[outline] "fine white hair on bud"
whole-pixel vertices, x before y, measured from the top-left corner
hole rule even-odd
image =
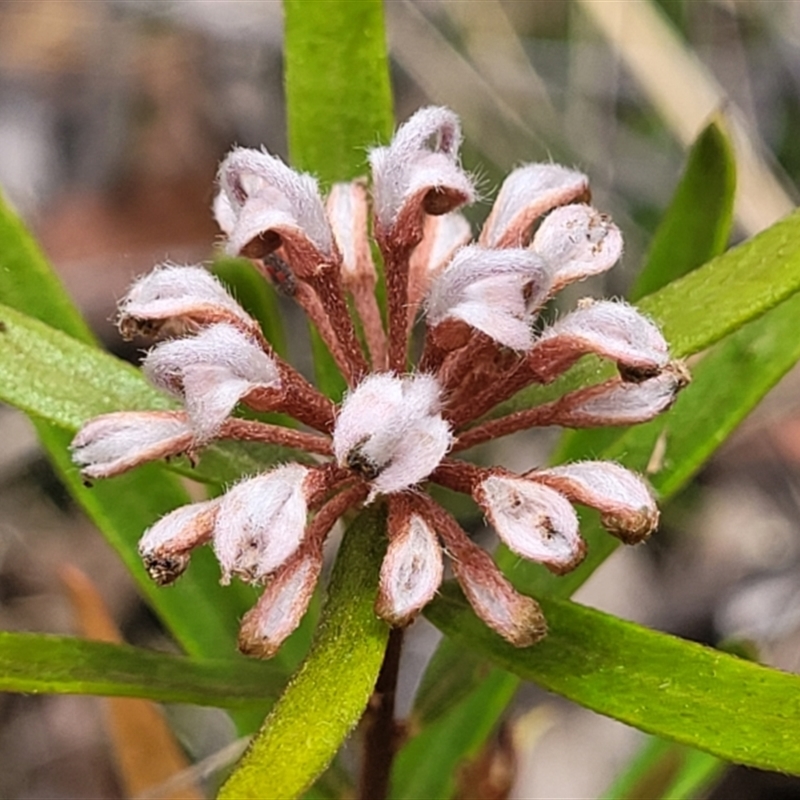
[[[434,596],[441,582],[443,574],[443,563],[442,554],[435,531],[423,517],[406,509],[400,502],[391,502],[388,523],[389,546],[381,568],[379,590],[375,608],[377,614],[392,625],[399,626],[407,625]]]
[[[82,467],[81,474],[87,478],[108,478],[122,473],[141,464],[190,450],[195,436],[183,412],[115,412],[99,416],[86,423],[72,440],[71,447],[73,461]]]
[[[578,519],[571,505],[562,494],[528,479],[504,475],[492,474],[479,483],[473,493],[474,498],[484,511],[498,535],[512,551],[528,559],[541,563],[556,574],[562,574],[575,568],[585,556],[585,543],[580,537]]]
[[[261,658],[270,658],[275,654],[285,640],[298,626],[308,607],[323,566],[322,548],[303,546],[282,566],[278,569],[269,582],[258,602],[243,618],[238,641],[240,650],[245,654]]]
[[[249,330],[258,330],[257,324],[231,296],[220,282],[203,267],[165,264],[135,281],[119,304],[118,325],[123,336],[128,339],[137,334],[159,334],[180,335],[202,326],[217,322],[226,321]]]
[[[659,373],[669,362],[668,345],[657,327],[633,307],[623,302],[603,301],[588,301],[544,330],[527,357],[529,366],[539,380],[546,382],[554,379],[588,352],[616,361],[625,377],[644,379]]]
[[[375,215],[380,226],[385,230],[402,227],[402,218],[415,219],[422,213],[435,215],[447,213],[474,200],[475,191],[471,180],[458,164],[458,151],[461,141],[461,132],[458,117],[448,109],[440,107],[428,107],[418,111],[398,129],[389,146],[372,149],[369,156],[373,177],[373,195]]]
[[[149,575],[160,586],[171,584],[185,571],[189,562],[189,554],[192,549],[209,541],[213,531],[219,504],[218,499],[192,504],[178,508],[160,519],[144,533],[139,543],[139,552]]]
[[[669,408],[674,402],[678,393],[689,381],[688,372],[681,362],[675,361],[669,363],[659,375],[639,382],[633,382],[617,379],[570,393],[554,404],[557,408],[549,423],[568,427],[595,427],[629,425],[648,421]]]
[[[296,551],[303,539],[307,518],[306,481],[313,470],[298,464],[287,464],[264,474],[238,483],[222,497],[213,534],[213,548],[222,568],[222,581],[227,584],[234,575],[250,583],[260,583],[285,562]]]
[[[640,542],[649,536],[658,524],[659,514],[653,495],[644,481],[640,477],[614,462],[588,461],[569,464],[548,469],[536,470],[526,473],[526,477],[550,487],[563,494],[571,501],[593,507],[600,511],[602,524],[610,532],[629,545]]]
[[[557,207],[588,198],[589,189],[588,178],[582,173],[556,164],[546,163],[534,163],[515,169],[505,180],[495,201],[492,211],[483,227],[480,239],[482,245],[494,248],[519,247],[528,244],[533,226],[538,218]]]
[[[422,481],[437,467],[451,445],[452,437],[449,427],[440,414],[440,386],[433,376],[424,373],[399,377],[391,374],[372,374],[345,396],[334,427],[333,448],[338,464],[354,470],[371,482],[370,502],[378,495],[401,491]]]
[[[230,414],[237,403],[251,391],[259,389],[279,389],[281,384],[278,365],[252,338],[229,324],[216,324],[203,329],[198,335],[164,342],[156,346],[149,352],[142,365],[144,372],[155,385],[173,394],[183,397],[193,426],[200,439],[211,438]]]
[[[551,292],[556,293],[569,284],[606,271],[615,265],[622,255],[623,243],[621,233],[608,216],[587,205],[578,204],[560,207],[551,212],[542,222],[533,239],[532,248],[548,262],[552,281]]]
[[[479,246],[466,246],[457,251],[447,268],[433,281],[426,303],[426,312],[429,324],[434,327],[447,319],[459,319],[507,347],[522,351],[526,350],[534,343],[531,328],[533,318],[532,310],[538,305],[538,298],[545,296],[549,286],[545,264],[537,254],[527,249],[490,250]]]
[[[301,252],[309,246],[328,259],[333,256],[333,239],[316,179],[309,175],[293,170],[276,157],[266,152],[247,148],[235,148],[224,160],[219,168],[218,179],[221,191],[214,203],[214,211],[219,225],[228,237],[227,249],[231,254],[262,258],[284,244],[290,251]]]

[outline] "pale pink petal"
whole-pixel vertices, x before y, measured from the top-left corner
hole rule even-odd
[[[578,520],[573,508],[563,495],[544,486],[523,478],[503,475],[490,475],[479,484],[472,495],[482,508],[499,536],[511,550],[525,558],[544,564],[548,569],[559,574],[567,572],[575,568],[585,556],[585,544],[580,536]]]
[[[381,569],[378,598],[376,602],[376,613],[392,625],[399,626],[407,625],[434,596],[441,583],[443,572],[443,563],[441,549],[434,531],[423,517],[414,513],[396,513],[393,504],[390,512],[388,529],[389,545]]]
[[[546,163],[534,163],[514,170],[505,180],[495,201],[492,211],[483,228],[479,242],[486,247],[500,248],[525,246],[529,242],[532,228],[538,219],[553,208],[587,198],[589,190],[588,178],[581,173],[556,164]]]
[[[164,516],[146,531],[140,540],[138,549],[150,577],[160,586],[172,584],[188,567],[190,550],[209,541],[213,530],[219,503],[217,499],[181,507]]]
[[[275,654],[285,640],[299,625],[309,605],[322,569],[323,561],[321,548],[302,548],[277,571],[268,584],[257,604],[243,617],[239,637],[239,648],[245,654],[261,658],[270,658]]]
[[[233,574],[248,582],[261,582],[285,562],[296,551],[303,539],[307,518],[306,480],[313,471],[298,464],[289,464],[235,485],[222,497],[213,537],[213,547],[223,571],[222,580],[226,584]]]
[[[580,462],[526,473],[526,477],[555,489],[571,500],[600,510],[603,526],[627,543],[636,543],[647,537],[657,527],[659,515],[655,501],[646,483],[637,475],[613,462],[597,461],[593,462]]]
[[[592,353],[616,361],[626,377],[631,376],[641,379],[655,375],[665,367],[669,360],[668,346],[658,328],[633,307],[621,302],[604,301],[584,303],[575,311],[565,316],[544,331],[528,354],[528,363],[540,382],[547,382],[558,376],[585,354]]]
[[[88,478],[107,478],[117,475],[143,463],[183,452],[193,445],[194,435],[185,414],[181,412],[117,412],[99,416],[86,423],[71,441],[72,460],[80,466],[82,475]]]
[[[571,205],[557,208],[547,216],[535,234],[531,247],[548,262],[554,293],[570,283],[607,271],[618,261],[622,254],[623,244],[621,233],[608,216],[587,205]]]

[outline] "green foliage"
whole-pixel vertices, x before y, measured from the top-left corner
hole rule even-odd
[[[640,728],[736,762],[760,768],[800,774],[800,740],[794,735],[800,714],[800,678],[630,623],[574,603],[542,598],[542,604],[550,629],[547,637],[533,648],[516,649],[488,629],[474,614],[457,588],[444,586],[440,599],[429,607],[428,616],[451,637],[478,650],[504,668],[593,710]]]
[[[184,703],[232,708],[249,708],[254,704],[266,707],[268,698],[276,696],[284,681],[282,671],[272,664],[240,658],[212,660],[189,658],[158,653],[129,646],[50,635],[0,632],[0,691],[35,693],[81,694],[143,698],[161,702]]]

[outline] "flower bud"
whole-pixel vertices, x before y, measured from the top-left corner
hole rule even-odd
[[[402,502],[402,498],[392,498],[388,522],[389,545],[381,569],[379,591],[375,609],[379,616],[394,626],[404,626],[410,623],[418,613],[434,596],[441,583],[443,572],[442,553],[434,530],[422,516],[413,512]]]
[[[204,329],[196,336],[166,341],[158,345],[149,352],[142,365],[145,373],[156,386],[184,398],[192,424],[201,440],[211,438],[241,399],[254,390],[279,389],[281,384],[278,365],[254,340],[231,325],[219,324]]]
[[[226,322],[249,331],[258,331],[258,325],[231,296],[219,281],[202,266],[181,266],[166,264],[135,281],[119,305],[118,326],[124,338],[129,339],[138,334],[149,335],[183,335],[213,323]]]
[[[589,193],[588,178],[581,173],[556,164],[544,163],[534,163],[514,170],[505,180],[496,199],[491,212],[483,227],[479,242],[482,246],[493,248],[521,247],[528,244],[533,226],[539,218],[556,207],[588,198]]]
[[[532,251],[524,249],[490,250],[477,246],[467,246],[458,250],[449,265],[432,283],[426,304],[429,325],[434,327],[448,319],[460,319],[505,346],[520,351],[527,350],[533,343],[531,328],[533,317],[529,310],[539,304],[534,299],[546,294],[548,284],[544,262]]]
[[[669,357],[667,344],[657,327],[634,308],[622,302],[603,301],[582,303],[579,308],[545,329],[527,356],[529,367],[540,382],[548,382],[556,378],[585,354],[592,353],[616,361],[625,377],[637,376],[641,379],[658,374],[668,363]]]
[[[548,262],[552,283],[551,292],[554,294],[570,283],[607,271],[618,261],[622,254],[623,244],[621,233],[608,216],[587,205],[570,205],[556,209],[544,219],[534,237],[531,248]]]
[[[298,464],[288,464],[251,479],[238,483],[222,497],[213,535],[213,547],[223,571],[222,581],[227,584],[233,574],[250,583],[260,583],[290,558],[303,540],[307,515],[307,479],[314,471]]]
[[[370,501],[378,495],[401,491],[425,479],[439,463],[449,448],[452,440],[449,426],[440,415],[440,386],[432,375],[420,374],[398,377],[386,373],[371,375],[346,396],[336,421],[333,436],[334,454],[340,466],[354,469],[371,483]]]
[[[278,569],[269,582],[258,602],[243,618],[239,636],[239,648],[244,654],[266,659],[274,655],[288,636],[298,627],[309,605],[323,566],[322,548],[302,546],[283,566]]]
[[[283,246],[293,268],[301,277],[313,270],[320,260],[334,259],[333,237],[325,215],[325,210],[316,180],[310,175],[296,172],[268,153],[252,149],[235,148],[219,167],[218,179],[221,191],[215,200],[214,210],[218,223],[228,237],[227,251],[232,254],[261,259]]]
[[[422,234],[422,220],[425,214],[440,215],[450,212],[462,205],[473,201],[475,194],[471,180],[458,164],[458,149],[462,140],[458,117],[447,109],[438,107],[429,107],[420,110],[398,129],[389,146],[373,149],[369,155],[373,176],[373,203],[380,236],[389,237],[402,244],[417,244]]]
[[[542,470],[535,470],[526,474],[527,478],[550,487],[571,500],[600,510],[603,527],[627,544],[634,544],[648,537],[658,524],[659,513],[650,490],[642,479],[630,471],[613,462],[600,461],[592,462],[579,462]]]
[[[192,549],[209,541],[213,531],[219,504],[218,499],[193,504],[181,507],[164,516],[144,533],[139,543],[139,552],[149,575],[160,587],[173,583],[185,570],[189,563],[189,554]]]
[[[87,478],[105,478],[112,477],[144,463],[184,452],[193,445],[194,435],[183,412],[153,411],[149,412],[115,412],[99,416],[86,423],[77,434],[70,445],[74,462],[82,467],[81,474]]]
[[[575,568],[584,557],[586,548],[580,536],[578,519],[572,506],[560,493],[525,478],[495,474],[491,474],[480,483],[473,492],[473,497],[485,512],[497,534],[512,551],[525,558],[541,563],[556,574],[562,574]]]

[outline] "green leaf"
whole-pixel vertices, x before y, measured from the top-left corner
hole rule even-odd
[[[366,173],[367,146],[380,144],[389,138],[393,125],[392,102],[382,0],[284,0],[285,20],[285,70],[289,149],[293,167],[312,172],[327,186],[336,181],[349,180]],[[338,400],[344,392],[345,384],[330,354],[313,327],[311,331],[317,382],[322,391]]]
[[[514,648],[488,629],[473,613],[457,589],[448,586],[429,608],[429,617],[449,636],[479,651],[507,670],[597,712],[657,735],[698,748],[735,763],[796,774],[800,773],[800,739],[795,735],[800,721],[800,678],[630,623],[574,603],[542,598],[542,605],[550,627],[549,635],[540,644],[524,649]]]
[[[388,626],[374,614],[374,605],[377,582],[385,547],[383,533],[385,522],[383,511],[372,508],[363,512],[349,528],[341,544],[319,625],[309,655],[278,701],[237,769],[223,786],[218,796],[223,800],[258,800],[264,796],[264,787],[269,787],[272,796],[286,798],[299,797],[325,769],[362,714],[375,684],[388,638]]]
[[[246,708],[256,704],[264,706],[277,695],[285,680],[281,670],[270,663],[241,658],[235,661],[186,658],[124,645],[42,634],[0,632],[0,691],[12,692],[62,694],[81,694],[144,698],[160,702],[181,703],[232,708]]]
[[[701,133],[691,148],[685,169],[671,202],[656,231],[643,267],[628,297],[635,301],[662,288],[674,280],[688,273],[724,251],[731,233],[733,218],[733,207],[736,184],[736,167],[733,149],[725,129],[723,119],[719,118],[711,122]]]
[[[705,795],[705,791],[719,776],[728,765],[714,756],[680,745],[654,737],[650,737],[626,769],[602,796],[604,800],[638,800],[645,797],[655,800],[688,800]]]
[[[464,758],[474,757],[494,729],[516,690],[518,681],[499,670],[492,670],[477,689],[465,702],[450,708],[449,712],[427,728],[423,734],[416,737],[399,753],[393,768],[390,796],[393,800],[417,800],[421,798],[443,798],[451,796],[455,788],[459,767]]]

